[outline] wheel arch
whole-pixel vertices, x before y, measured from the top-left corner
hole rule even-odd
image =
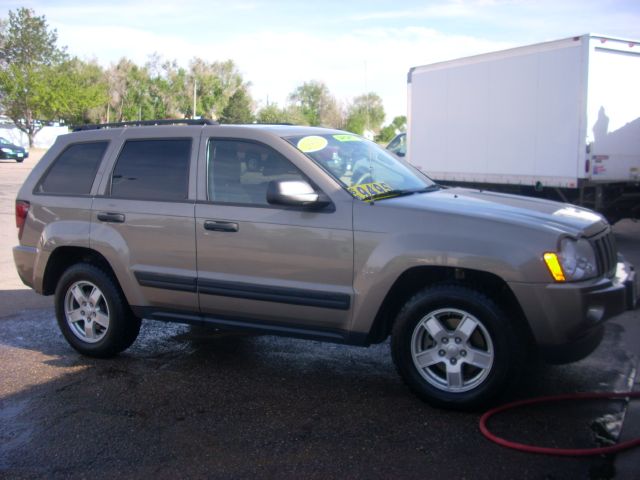
[[[513,292],[505,281],[497,275],[489,272],[471,269],[437,266],[417,266],[405,270],[396,280],[387,293],[376,315],[368,335],[368,343],[381,343],[390,335],[397,315],[405,303],[419,291],[431,285],[449,283],[461,285],[479,291],[493,300],[509,317],[513,318],[516,326],[529,344],[533,343],[533,336],[523,311]]]
[[[43,295],[52,295],[55,291],[58,282],[64,271],[72,265],[79,263],[85,263],[93,265],[101,269],[111,275],[119,289],[120,287],[117,277],[113,269],[105,257],[98,252],[89,248],[73,246],[62,246],[57,248],[50,254],[44,271],[42,291]]]

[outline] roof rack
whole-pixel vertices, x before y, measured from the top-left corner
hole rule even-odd
[[[135,126],[145,126],[168,125],[180,124],[191,125],[217,125],[219,123],[210,119],[202,118],[200,119],[173,119],[151,120],[129,121],[112,123],[94,124],[81,125],[73,127],[73,131],[97,130],[107,128],[113,128]]]

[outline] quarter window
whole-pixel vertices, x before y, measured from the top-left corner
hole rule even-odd
[[[89,195],[98,168],[109,142],[97,142],[74,144],[65,149],[53,163],[36,188],[36,193],[51,194],[80,195]]]
[[[117,160],[111,179],[111,196],[130,199],[178,201],[187,199],[188,193],[189,170],[191,146],[191,139],[155,139],[153,140],[131,140],[126,142]]]
[[[210,139],[208,149],[207,175],[208,185],[208,200],[218,203],[245,204],[260,206],[268,206],[266,195],[268,185],[271,180],[306,180],[303,174],[289,161],[281,155],[268,147],[256,143],[233,140],[220,140]]]

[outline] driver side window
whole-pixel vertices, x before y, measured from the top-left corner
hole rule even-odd
[[[266,195],[269,182],[273,180],[306,180],[302,173],[291,162],[269,147],[256,143],[238,140],[223,140],[209,139],[207,162],[207,184],[208,200],[215,203],[250,205],[259,206],[272,206],[267,202]]]

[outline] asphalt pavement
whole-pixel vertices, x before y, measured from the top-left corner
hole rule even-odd
[[[69,347],[58,330],[50,299],[38,296],[19,283],[10,254],[16,241],[13,208],[16,190],[35,160],[31,158],[22,165],[0,162],[0,449],[0,478],[288,478],[326,478],[579,479],[639,479],[640,451],[634,450],[614,457],[562,458],[514,452],[487,441],[478,430],[479,413],[464,413],[433,409],[412,395],[397,376],[390,357],[388,343],[362,348],[283,338],[222,333],[206,329],[145,321],[136,344],[117,358],[99,361],[81,356]],[[491,425],[495,432],[516,441],[562,447],[592,447],[633,434],[640,425],[640,407],[618,401],[554,404],[514,411],[495,419]],[[634,310],[607,324],[604,342],[588,359],[566,366],[531,365],[517,389],[507,393],[503,401],[570,392],[640,389],[636,374],[640,353],[640,312]],[[619,249],[640,266],[640,224],[624,220],[615,227]]]

